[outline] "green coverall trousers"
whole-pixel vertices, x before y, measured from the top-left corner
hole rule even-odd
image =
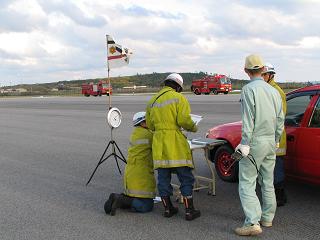
[[[258,175],[256,168],[250,160],[246,157],[239,162],[239,192],[240,198],[245,215],[246,216],[244,225],[247,226],[252,224],[256,224],[260,221],[272,222],[276,209],[276,201],[273,182],[273,175],[276,157],[275,148],[275,141],[268,139],[263,141],[260,137],[258,141],[254,141],[251,145],[249,157],[252,155],[256,163],[258,169],[260,173]],[[262,199],[262,208],[256,193],[256,183],[257,177],[261,187]]]

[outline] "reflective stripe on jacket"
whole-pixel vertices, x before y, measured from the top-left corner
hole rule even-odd
[[[146,111],[146,120],[148,128],[154,131],[152,148],[154,167],[155,169],[160,168],[164,168],[181,167],[185,166],[193,168],[192,156],[190,148],[186,138],[181,131],[182,128],[188,131],[196,132],[197,128],[190,116],[191,109],[188,101],[181,93],[177,93],[174,89],[166,86],[155,95],[148,103]]]
[[[282,101],[282,107],[284,115],[285,116],[286,116],[287,108],[286,98],[286,94],[284,92],[280,87],[274,80],[275,79],[271,79],[269,82],[269,84],[275,88],[279,93],[281,97]],[[286,155],[286,135],[285,128],[281,136],[280,141],[280,145],[278,149],[277,150],[276,155],[278,156],[282,156]]]
[[[127,164],[125,168],[124,181],[124,193],[129,196],[133,197],[148,198],[154,198],[156,193],[156,184],[154,176],[153,164],[152,159],[152,132],[149,130],[139,126],[134,128],[133,132],[130,138],[130,146],[128,150]]]

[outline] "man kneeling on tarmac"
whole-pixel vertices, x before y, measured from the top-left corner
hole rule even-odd
[[[134,129],[130,138],[130,146],[128,150],[128,155],[127,164],[125,168],[124,181],[124,193],[121,194],[111,193],[104,206],[104,211],[114,217],[117,208],[130,209],[135,212],[145,213],[153,210],[153,199],[156,193],[156,185],[154,175],[152,155],[152,140],[153,136],[151,131],[147,128],[145,120],[145,112],[138,112],[133,117],[133,121]]]

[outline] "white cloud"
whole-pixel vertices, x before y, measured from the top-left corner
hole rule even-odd
[[[105,34],[111,34],[118,43],[128,47],[134,51],[130,64],[126,67],[112,70],[113,76],[141,73],[178,71],[194,72],[201,71],[225,73],[237,78],[247,78],[243,72],[243,60],[246,55],[254,52],[262,55],[266,61],[274,63],[279,69],[277,76],[282,80],[300,81],[306,79],[306,71],[308,80],[316,80],[318,76],[313,69],[320,64],[320,15],[320,3],[316,1],[269,1],[263,2],[250,0],[234,1],[220,0],[185,1],[173,0],[152,1],[144,0],[131,1],[99,0],[18,0],[14,1],[0,1],[0,63],[3,69],[0,73],[1,84],[17,79],[17,73],[25,83],[56,81],[69,79],[101,77],[106,75],[105,63],[106,53]],[[290,69],[298,63],[301,68]]]
[[[4,33],[0,34],[0,49],[9,53],[15,53],[24,55],[30,52],[29,46],[30,42],[29,44],[30,35],[27,33],[18,33],[12,32],[10,33]]]
[[[199,50],[200,50],[199,53],[202,54],[214,54],[215,50],[218,49],[218,45],[217,40],[210,37],[198,37],[196,45]]]
[[[23,1],[15,1],[8,6],[8,10],[9,10],[25,14],[26,15],[32,16],[36,18],[37,17],[44,17],[45,15],[45,13],[40,6],[36,0],[25,0]]]
[[[299,42],[299,47],[304,48],[311,49],[318,48],[319,50],[320,46],[320,36],[308,36],[310,37],[305,37],[300,41]]]

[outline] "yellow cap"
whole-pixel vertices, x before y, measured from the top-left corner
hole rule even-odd
[[[259,55],[255,55],[253,54],[248,56],[247,55],[245,62],[245,68],[248,69],[259,69],[264,67],[264,64],[262,59]]]

